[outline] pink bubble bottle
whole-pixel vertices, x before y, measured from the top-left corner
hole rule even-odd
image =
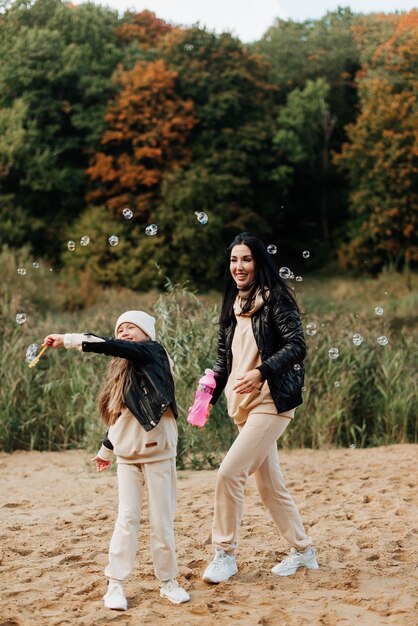
[[[187,418],[187,422],[200,428],[204,426],[207,420],[208,410],[208,406],[213,395],[214,390],[216,386],[216,383],[213,370],[209,369],[205,369],[205,375],[199,380],[199,384],[196,392],[193,406],[189,408],[189,413]]]

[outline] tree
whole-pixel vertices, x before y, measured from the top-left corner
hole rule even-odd
[[[121,55],[113,30],[119,23],[117,13],[89,4],[74,7],[59,0],[19,0],[6,8],[2,16],[0,46],[0,109],[12,113],[21,102],[20,128],[25,138],[23,147],[15,155],[6,172],[2,172],[0,183],[0,216],[3,220],[11,213],[19,213],[26,224],[25,239],[37,248],[37,253],[57,257],[65,226],[78,215],[83,207],[87,177],[85,172],[91,151],[102,135],[104,125],[103,118],[106,102],[113,90],[111,76]],[[22,241],[9,229],[6,238],[7,243],[17,245]]]
[[[163,59],[152,62],[138,61],[132,70],[119,69],[115,79],[119,88],[117,95],[109,107],[105,117],[107,128],[102,139],[102,150],[95,154],[87,173],[96,186],[87,196],[90,202],[105,201],[107,206],[117,215],[127,205],[146,221],[155,209],[160,185],[165,171],[185,163],[190,157],[190,152],[185,146],[188,134],[195,124],[192,100],[182,100],[176,93],[177,72],[167,69]]]
[[[398,17],[398,24],[392,36],[376,50],[369,67],[363,69],[359,78],[361,101],[361,112],[356,122],[347,128],[349,140],[336,158],[337,163],[348,172],[351,184],[350,207],[353,216],[348,231],[347,243],[340,248],[340,262],[343,267],[364,268],[364,263],[372,271],[377,271],[387,264],[392,264],[399,268],[406,263],[416,263],[418,259],[418,109],[417,105],[418,79],[418,11],[414,10],[408,14]]]
[[[331,114],[328,102],[330,89],[328,84],[323,78],[315,81],[308,80],[304,89],[295,89],[289,94],[286,105],[280,109],[278,120],[278,130],[274,137],[274,143],[278,150],[280,155],[285,161],[278,166],[277,176],[279,180],[292,181],[302,172],[305,191],[310,188],[312,201],[308,204],[310,220],[315,220],[316,216],[314,208],[319,198],[321,232],[323,241],[330,244],[330,233],[328,201],[328,185],[332,174],[330,160],[330,142],[337,118]]]

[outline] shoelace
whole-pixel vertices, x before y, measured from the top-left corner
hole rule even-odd
[[[179,587],[178,583],[175,581],[169,580],[171,581],[168,581],[163,585],[164,589],[165,589],[170,592]]]
[[[229,556],[225,553],[219,553],[221,554],[217,554],[212,564],[215,570],[219,569],[224,566],[224,562],[227,558]]]

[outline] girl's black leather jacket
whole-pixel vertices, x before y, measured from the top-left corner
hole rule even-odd
[[[174,383],[170,367],[169,359],[166,351],[160,343],[151,340],[139,342],[105,338],[89,333],[90,341],[82,341],[82,351],[91,352],[124,358],[132,363],[132,369],[130,383],[124,399],[125,404],[146,431],[152,430],[158,423],[167,407],[170,405],[176,419],[178,415],[174,392]],[[91,336],[97,336],[98,342],[91,341]]]
[[[260,354],[262,363],[258,368],[261,373],[263,380],[267,380],[274,403],[279,413],[289,410],[303,403],[301,391],[304,383],[304,368],[303,363],[306,353],[306,348],[302,326],[299,314],[293,302],[288,298],[271,298],[258,310],[251,315],[251,322],[254,335]],[[220,324],[218,339],[218,354],[216,362],[213,368],[215,374],[216,386],[211,402],[215,404],[225,387],[232,367],[232,352],[231,347],[236,323],[235,318],[229,325]]]

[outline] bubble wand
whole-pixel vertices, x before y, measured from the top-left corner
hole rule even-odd
[[[42,356],[46,349],[47,349],[48,345],[45,345],[39,353],[39,354],[32,359],[28,364],[29,367],[31,368],[35,366],[39,361],[40,357]]]

